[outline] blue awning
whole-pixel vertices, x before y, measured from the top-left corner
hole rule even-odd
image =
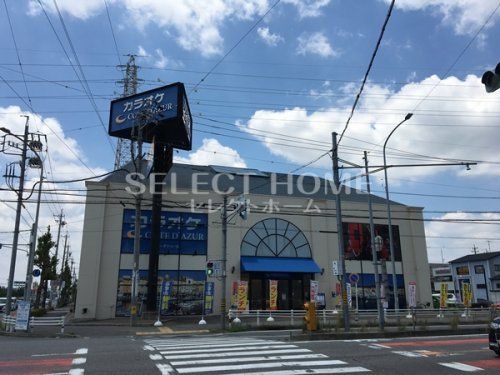
[[[245,272],[266,272],[311,273],[320,273],[321,270],[314,260],[309,258],[292,258],[270,257],[253,257],[241,256],[241,270]]]

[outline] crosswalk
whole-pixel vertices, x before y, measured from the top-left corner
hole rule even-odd
[[[369,372],[369,369],[358,366],[350,366],[344,361],[329,358],[327,355],[313,352],[309,349],[281,341],[239,337],[211,336],[209,337],[177,338],[164,338],[146,339],[144,348],[149,354],[149,358],[156,363],[156,366],[162,375],[185,374],[212,374],[237,375],[241,374],[254,375],[290,375],[323,374],[339,374]]]

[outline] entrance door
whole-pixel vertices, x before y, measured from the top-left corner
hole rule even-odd
[[[279,280],[278,283],[278,309],[281,310],[289,310],[291,305],[290,296],[290,280]]]
[[[304,281],[295,279],[296,280],[291,280],[292,287],[291,288],[291,296],[292,302],[291,304],[293,309],[302,309],[303,307],[304,300],[303,289],[303,282]]]

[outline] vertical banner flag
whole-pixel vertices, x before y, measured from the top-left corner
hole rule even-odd
[[[311,302],[315,302],[316,301],[316,297],[319,291],[319,286],[318,281],[311,280],[310,283],[310,300]]]
[[[234,281],[232,284],[231,304],[231,309],[237,309],[238,305],[238,281]]]
[[[213,312],[214,291],[214,282],[205,282],[204,299],[204,313],[205,315],[212,314]]]
[[[278,280],[269,280],[270,288],[269,292],[270,298],[269,306],[270,310],[277,310],[277,306],[278,286]]]
[[[246,281],[240,281],[238,287],[238,302],[237,306],[239,311],[243,311],[246,310],[247,304],[248,286],[248,282]]]
[[[349,307],[350,309],[352,306],[352,292],[351,285],[350,283],[346,283],[346,288],[347,300],[347,304]]]
[[[440,300],[440,308],[446,308],[447,306],[447,296],[448,292],[447,288],[447,284],[443,282],[442,284],[441,282]]]
[[[468,283],[463,283],[462,286],[463,303],[465,307],[470,307],[471,305],[471,291],[470,284]]]
[[[408,306],[411,308],[416,308],[417,303],[416,302],[416,282],[412,281],[410,281],[408,287],[408,294],[409,298],[408,299]]]
[[[169,304],[173,288],[173,282],[171,281],[164,281],[162,285],[161,298],[161,313],[167,313],[169,310]]]

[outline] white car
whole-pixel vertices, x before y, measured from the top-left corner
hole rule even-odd
[[[456,306],[459,302],[456,296],[452,293],[448,293],[447,296],[447,300],[446,302],[448,306]],[[436,294],[432,294],[433,299],[437,299],[439,302],[440,297],[440,293],[434,293]]]

